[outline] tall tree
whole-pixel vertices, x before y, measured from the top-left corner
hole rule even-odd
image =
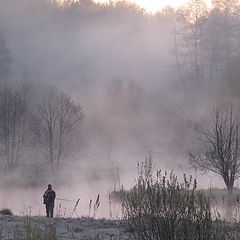
[[[51,92],[48,97],[36,106],[36,111],[33,115],[32,122],[32,129],[35,140],[37,146],[41,151],[42,157],[50,163],[52,172],[58,167],[59,167],[61,162],[72,157],[76,154],[76,150],[80,151],[80,145],[82,140],[81,129],[82,121],[84,117],[80,104],[75,102],[67,95],[63,93]]]
[[[0,89],[0,143],[5,161],[5,165],[8,170],[13,170],[17,168],[20,164],[22,160],[23,149],[26,142],[26,131],[28,112],[27,96],[29,91],[28,85],[23,85],[16,88],[6,86]]]
[[[188,66],[185,66],[186,71],[193,77],[198,84],[200,84],[204,77],[204,62],[203,39],[204,35],[203,34],[208,14],[208,10],[207,6],[203,0],[191,0],[187,5],[183,7],[177,12],[178,16],[179,25],[181,38],[182,39],[181,44],[181,49],[176,48],[177,44],[176,41],[176,35],[175,37],[175,50],[182,52],[175,53],[178,57],[177,62],[179,69],[180,63],[179,56],[182,56],[182,61],[186,62]]]

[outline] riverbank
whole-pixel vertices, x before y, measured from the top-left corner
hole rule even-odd
[[[93,240],[97,239],[106,240],[125,240],[129,239],[126,233],[122,229],[122,222],[119,220],[93,219],[94,218],[54,218],[52,219],[44,217],[32,217],[4,216],[0,216],[0,240],[16,240],[31,239],[26,237],[26,235],[36,236],[36,239],[53,240],[72,240],[70,239],[79,240],[77,239],[86,240]]]

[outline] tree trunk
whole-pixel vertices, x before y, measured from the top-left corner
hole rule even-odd
[[[178,74],[180,80],[182,84],[184,90],[186,91],[186,87],[182,73],[182,69],[180,63],[179,57],[179,53],[177,39],[177,28],[176,23],[175,21],[175,26],[174,39],[174,43],[175,47],[174,48],[176,61]]]
[[[233,185],[231,182],[227,187],[227,191],[228,193],[226,201],[225,218],[226,220],[231,221],[233,217],[233,211],[234,207],[233,202]]]

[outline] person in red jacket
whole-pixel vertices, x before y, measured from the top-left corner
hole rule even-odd
[[[52,185],[50,184],[48,184],[48,187],[46,191],[44,192],[43,197],[44,201],[43,202],[46,206],[46,211],[47,217],[51,217],[52,219],[54,210],[54,204],[56,196],[56,194],[54,190],[52,189]]]

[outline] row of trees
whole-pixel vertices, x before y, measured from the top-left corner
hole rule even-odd
[[[175,54],[177,62],[179,76],[185,84],[187,79],[194,80],[197,84],[197,86],[204,86],[201,84],[206,83],[213,84],[221,79],[222,72],[225,67],[233,61],[235,56],[239,55],[240,34],[238,28],[240,21],[239,0],[212,0],[212,8],[208,8],[204,0],[192,0],[187,4],[176,12],[177,21],[175,36]]]
[[[34,165],[32,157],[34,154],[34,159],[43,163],[47,163],[52,171],[58,170],[62,162],[75,158],[77,153],[81,150],[83,139],[81,132],[81,127],[84,116],[82,109],[79,103],[75,101],[65,93],[55,90],[51,90],[47,92],[41,92],[42,97],[39,101],[34,95],[34,88],[39,88],[33,83],[26,82],[19,84],[12,80],[12,59],[3,34],[4,33],[0,32],[0,149],[1,165],[4,169],[13,170],[27,164]]]
[[[189,82],[194,81],[199,86],[205,86],[209,87],[209,83],[213,84],[214,80],[220,80],[223,68],[232,61],[234,56],[239,55],[239,51],[240,37],[238,29],[239,21],[239,0],[213,0],[211,8],[207,6],[204,0],[190,0],[188,4],[176,11],[170,8],[165,9],[154,16],[147,15],[146,12],[135,5],[124,1],[111,1],[107,4],[100,5],[90,0],[83,0],[75,1],[69,0],[61,1],[63,4],[59,6],[59,1],[55,0],[50,1],[40,0],[33,2],[26,0],[24,4],[33,12],[38,10],[49,13],[49,8],[57,20],[53,28],[57,29],[63,27],[64,31],[67,29],[71,29],[77,26],[77,29],[82,29],[87,24],[96,21],[105,25],[106,19],[114,17],[113,23],[118,22],[130,21],[134,23],[131,28],[135,36],[139,32],[142,34],[153,34],[147,31],[151,29],[165,33],[166,29],[171,32],[176,18],[175,35],[175,46],[170,46],[174,50],[177,64],[178,74],[185,88],[191,86]],[[9,7],[13,5],[13,9],[17,9],[18,4],[13,0],[2,4]],[[153,47],[158,47],[164,43],[159,37],[159,46],[155,45]],[[128,43],[138,40],[126,38]],[[52,25],[54,21],[50,18]],[[143,52],[143,56],[148,57]],[[80,25],[81,21],[85,24]],[[119,47],[128,47],[123,45]],[[150,46],[144,46],[144,49]],[[86,69],[80,69],[84,72]],[[31,10],[34,5],[36,7]],[[206,85],[202,85],[203,81]]]
[[[48,163],[53,172],[66,160],[74,158],[80,149],[82,142],[81,127],[84,116],[80,104],[72,99],[67,94],[56,91],[52,91],[46,94],[42,100],[36,102],[31,93],[31,85],[25,83],[17,86],[4,86],[0,88],[0,140],[1,158],[4,167],[9,170],[13,170],[26,163],[33,154],[35,159],[39,160],[43,160],[43,163]],[[31,159],[31,165],[33,160]]]
[[[148,15],[136,5],[123,1],[114,1],[104,5],[97,4],[93,1],[89,0],[79,0],[79,1],[65,0],[61,8],[54,0],[52,5],[59,9],[59,12],[68,10],[77,13],[75,17],[80,17],[83,12],[88,14],[91,18],[96,17],[98,13],[108,16],[114,9],[119,11],[116,17],[123,16],[130,16],[132,21],[136,21],[141,25],[146,27],[152,24],[153,27],[161,29],[161,25],[155,24],[166,22],[165,27],[171,29],[173,21],[175,23],[174,46],[172,46],[176,60],[177,71],[182,84],[185,89],[192,88],[192,81],[197,88],[201,86],[205,86],[209,89],[210,85],[214,90],[217,82],[221,81],[222,73],[225,67],[235,61],[235,57],[239,55],[240,35],[238,28],[240,20],[239,0],[212,0],[210,8],[207,4],[205,0],[191,0],[185,5],[176,11],[170,7],[167,7],[154,16]]]

